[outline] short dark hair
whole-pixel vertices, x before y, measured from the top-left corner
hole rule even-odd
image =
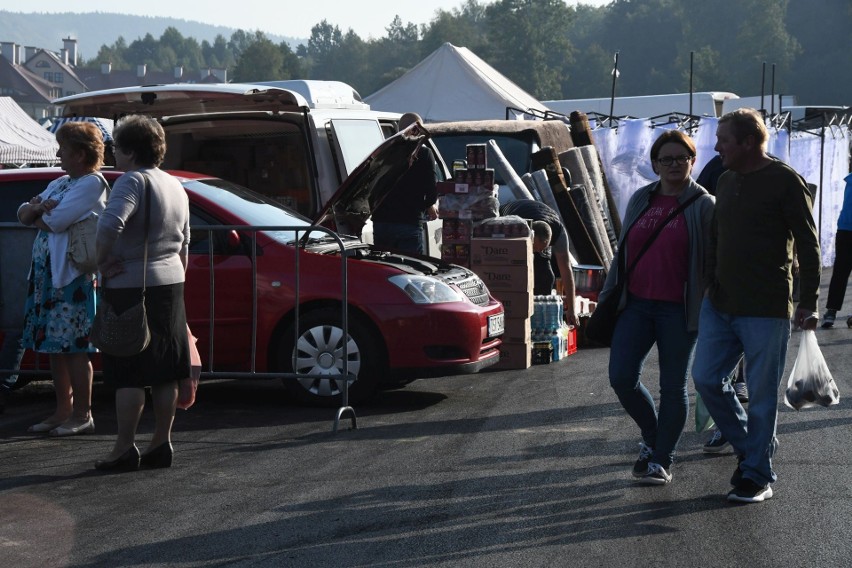
[[[104,163],[104,144],[103,135],[99,128],[91,122],[75,121],[69,121],[59,127],[55,135],[58,143],[67,145],[77,151],[81,151],[84,155],[83,165],[97,171]]]
[[[549,246],[552,236],[552,231],[550,225],[543,221],[537,220],[532,222],[531,226],[534,236],[538,239],[548,244]]]
[[[765,151],[768,138],[768,133],[763,116],[760,112],[752,108],[740,108],[725,114],[720,118],[718,124],[730,122],[732,126],[734,137],[738,143],[742,143],[748,136],[754,136],[756,141],[761,148]]]
[[[657,161],[661,147],[667,143],[676,143],[681,145],[688,151],[690,156],[695,157],[697,152],[696,146],[692,138],[680,130],[665,130],[653,143],[650,150],[650,157],[652,161]]]
[[[115,146],[125,153],[133,153],[136,164],[147,167],[158,167],[163,161],[166,150],[165,134],[163,128],[155,119],[142,115],[127,115],[119,120],[113,131],[113,138],[115,142]]]

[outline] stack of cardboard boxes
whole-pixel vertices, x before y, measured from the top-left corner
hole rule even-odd
[[[509,238],[493,236],[472,238],[471,243],[471,268],[487,285],[492,295],[503,303],[505,315],[505,328],[500,349],[501,359],[494,369],[525,369],[531,366],[532,347],[531,338],[531,317],[533,313],[533,272],[532,237]]]
[[[505,330],[502,337],[501,358],[495,369],[525,369],[531,366],[532,349],[531,336],[531,317],[533,313],[533,274],[532,239],[528,225],[521,223],[502,223],[497,219],[499,202],[494,184],[494,170],[486,166],[486,144],[469,144],[466,149],[466,168],[455,169],[453,181],[439,183],[439,217],[443,220],[441,253],[443,260],[469,267],[484,281],[492,295],[503,303],[505,315]]]

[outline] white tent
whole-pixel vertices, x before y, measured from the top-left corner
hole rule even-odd
[[[427,122],[494,119],[507,119],[507,108],[518,110],[509,112],[509,118],[521,118],[525,112],[536,111],[528,114],[541,116],[548,108],[466,48],[446,43],[402,76],[365,99],[373,110],[396,112],[416,112]]]
[[[54,135],[42,127],[32,118],[10,97],[0,97],[0,164],[20,166],[30,164],[52,164],[58,162],[56,155],[58,148]]]

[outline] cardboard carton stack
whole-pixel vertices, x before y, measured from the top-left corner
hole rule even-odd
[[[442,220],[442,233],[441,256],[443,260],[470,267],[470,246],[474,227],[482,220],[498,216],[498,203],[494,181],[494,170],[487,168],[485,144],[469,144],[467,148],[467,167],[455,169],[453,181],[439,182],[437,186],[439,197],[439,216]]]
[[[494,297],[503,303],[505,314],[505,331],[502,337],[501,360],[494,368],[499,369],[525,369],[531,366],[532,345],[531,340],[531,317],[533,313],[533,276],[532,239],[528,237],[507,238],[496,232],[487,237],[475,237],[471,239],[471,269],[482,278]]]

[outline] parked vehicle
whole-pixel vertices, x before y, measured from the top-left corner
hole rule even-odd
[[[62,106],[62,116],[84,116],[116,119],[125,114],[140,113],[159,119],[166,133],[168,146],[163,168],[205,173],[245,186],[270,197],[309,217],[313,217],[329,200],[346,177],[387,137],[397,132],[398,113],[372,111],[351,86],[335,81],[277,81],[264,84],[180,84],[133,87],[87,92],[55,100],[54,104]]]
[[[408,158],[423,141],[424,133],[413,129],[387,139],[350,176],[313,221],[277,201],[217,177],[173,170],[189,195],[192,233],[186,289],[187,316],[207,370],[243,372],[252,371],[252,320],[256,317],[255,370],[259,372],[299,372],[313,377],[284,380],[284,385],[299,401],[318,404],[340,404],[342,383],[320,376],[340,374],[343,364],[342,287],[341,254],[345,255],[348,275],[348,369],[356,378],[350,389],[350,400],[356,402],[369,396],[381,384],[395,384],[419,377],[475,372],[498,361],[504,314],[502,305],[491,296],[483,281],[470,270],[432,258],[390,253],[375,249],[355,237],[339,235],[340,243],[329,233],[307,229],[333,217],[342,225],[369,217],[370,192],[385,191],[404,172]],[[57,168],[0,171],[0,209],[13,209],[64,172]],[[21,309],[26,292],[23,284],[16,299],[7,297],[6,281],[25,282],[30,244],[18,243],[21,251],[14,262],[3,266],[4,311]],[[210,230],[214,226],[305,227],[298,241],[294,230],[258,230],[254,247],[252,230]],[[13,232],[18,240],[26,233],[32,243],[32,230]],[[256,284],[257,296],[256,315],[251,297]],[[107,178],[112,182],[120,173],[107,170]],[[295,322],[298,284],[299,325]]]

